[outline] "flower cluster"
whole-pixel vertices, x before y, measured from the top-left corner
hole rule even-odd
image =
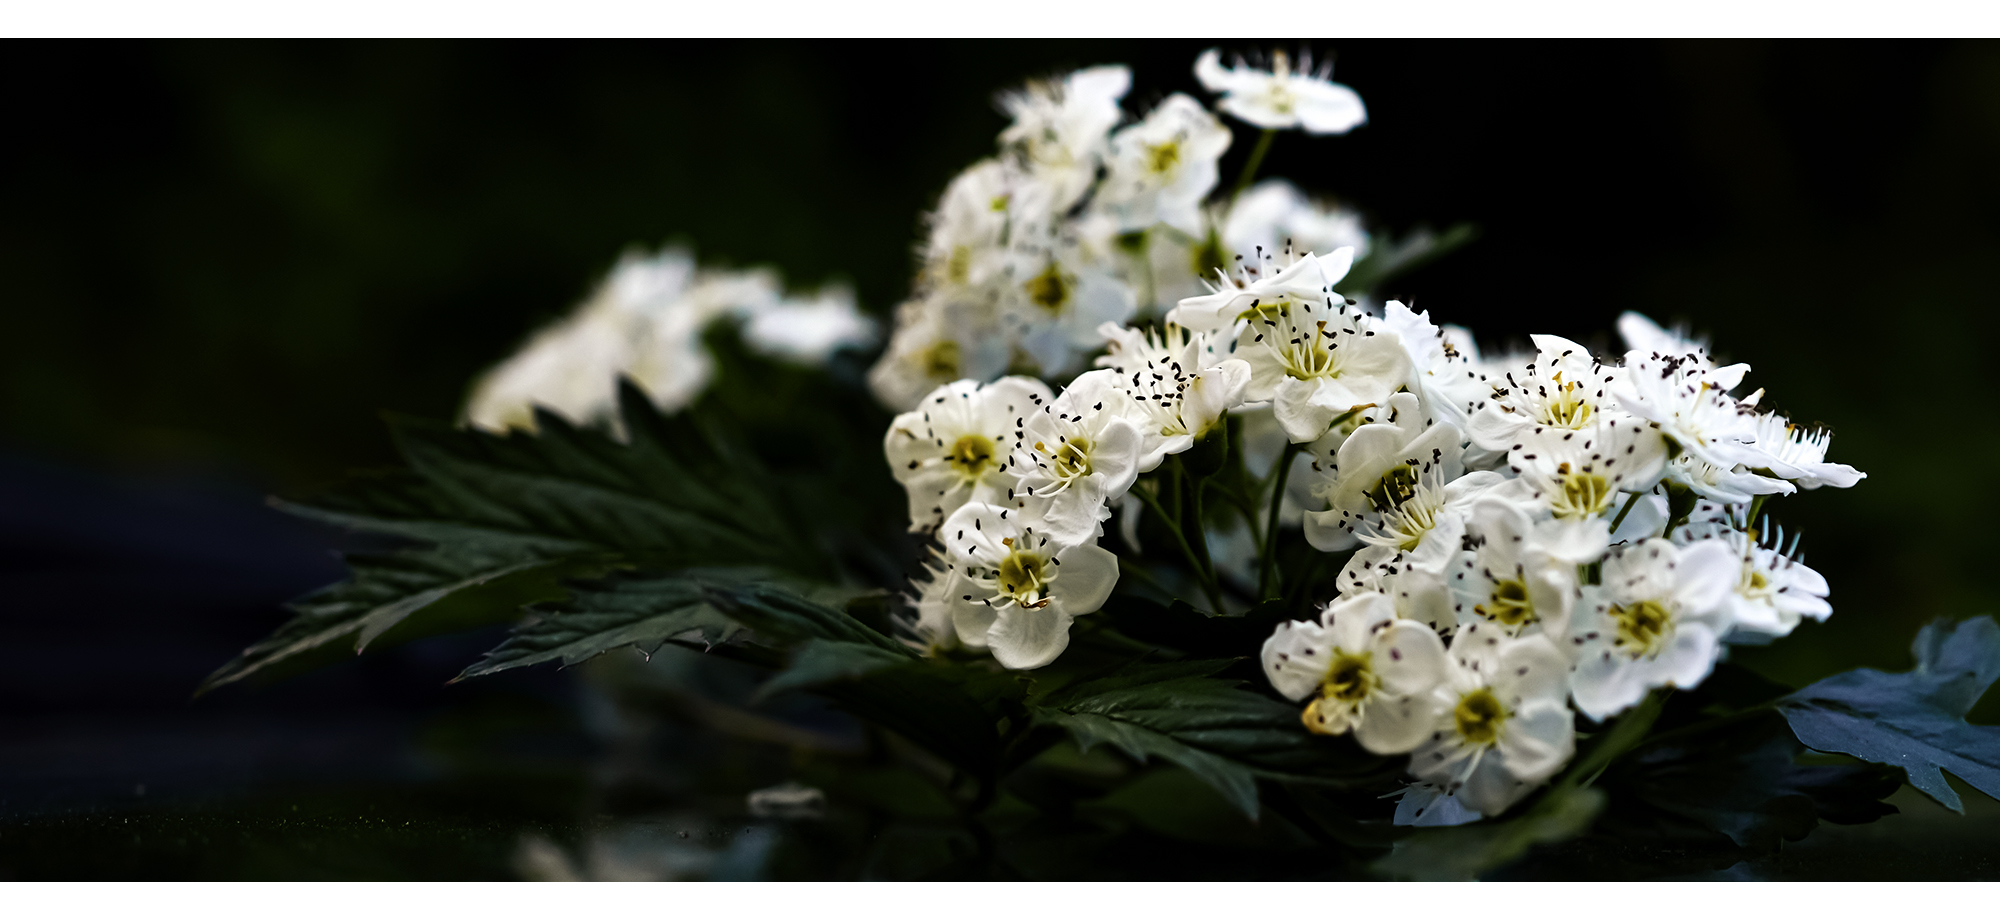
[[[949,184],[928,224],[914,296],[897,310],[896,331],[869,379],[880,401],[897,409],[911,409],[935,387],[961,378],[986,381],[1011,373],[1067,380],[1103,345],[1100,326],[1149,316],[1203,289],[1228,252],[1275,253],[1287,239],[1321,252],[1348,245],[1365,254],[1369,241],[1356,215],[1313,202],[1286,182],[1269,182],[1217,202],[1208,201],[1219,184],[1218,162],[1231,145],[1232,133],[1211,110],[1186,94],[1169,95],[1141,118],[1129,121],[1118,105],[1131,84],[1126,67],[1088,68],[1002,96],[999,104],[1013,121],[999,136],[999,155],[972,165]],[[1315,131],[1345,131],[1361,121],[1358,96],[1347,111],[1321,97],[1354,93],[1312,74],[1289,74],[1265,87],[1249,71],[1224,71],[1211,57],[1215,72],[1199,71],[1208,88],[1228,93],[1223,109],[1258,126],[1304,125]]]
[[[1228,132],[1195,101],[1176,95],[1141,122],[1108,135],[1125,72],[1099,68],[1010,99],[1009,157],[979,165],[956,181],[934,221],[923,295],[906,309],[874,382],[886,401],[922,383],[925,394],[890,426],[884,451],[909,497],[911,530],[935,537],[935,557],[913,598],[923,645],[986,649],[1006,668],[1041,668],[1064,652],[1072,619],[1097,609],[1117,585],[1122,559],[1098,545],[1116,507],[1124,546],[1136,554],[1140,509],[1161,516],[1218,616],[1267,600],[1287,576],[1267,577],[1281,528],[1296,527],[1310,549],[1343,558],[1317,618],[1280,624],[1261,649],[1264,672],[1277,693],[1302,704],[1305,730],[1352,737],[1369,752],[1411,757],[1405,822],[1450,823],[1501,813],[1550,778],[1572,758],[1577,714],[1600,723],[1634,706],[1656,688],[1698,685],[1732,642],[1765,642],[1830,613],[1827,584],[1757,517],[1767,496],[1856,483],[1864,474],[1825,459],[1830,436],[1761,409],[1762,390],[1737,396],[1747,365],[1716,365],[1703,345],[1629,312],[1618,323],[1627,351],[1604,357],[1557,335],[1533,335],[1533,354],[1485,357],[1469,334],[1393,300],[1378,306],[1339,292],[1365,239],[1355,224],[1315,213],[1289,185],[1261,185],[1220,208],[1202,205]],[[1152,323],[1134,327],[1131,276],[1079,253],[1116,254],[1115,234],[1166,229],[1219,242],[1265,237]],[[1229,113],[1263,127],[1342,131],[1366,117],[1352,91],[1286,68],[1224,70],[1211,52],[1196,67]],[[1205,518],[1165,512],[1159,497],[1213,471],[1179,455],[1225,439],[1233,417],[1270,523],[1247,511],[1234,606],[1223,597],[1224,550]],[[1100,349],[1095,367],[1053,390],[1085,353]],[[1006,368],[1039,372],[979,382]],[[1147,173],[1170,160],[1187,175]]]
[[[674,411],[690,403],[705,389],[715,370],[701,338],[711,324],[726,317],[740,323],[745,343],[764,355],[802,364],[819,365],[840,348],[865,346],[876,341],[875,323],[858,311],[851,290],[831,286],[807,298],[787,297],[776,271],[766,268],[735,271],[699,268],[691,252],[670,247],[651,256],[635,250],[624,255],[589,299],[568,316],[535,333],[524,347],[477,380],[466,408],[466,421],[490,431],[534,430],[534,409],[539,406],[578,424],[616,422],[616,387],[621,374],[643,388],[662,411]]]

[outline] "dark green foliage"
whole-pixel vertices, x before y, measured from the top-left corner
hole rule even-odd
[[[1894,674],[1863,668],[1826,678],[1784,699],[1779,708],[1800,740],[1810,747],[1903,768],[1910,783],[1953,811],[1963,812],[1963,804],[1939,772],[1946,769],[1988,795],[2000,799],[2000,728],[1970,725],[1963,717],[2000,674],[2000,627],[1988,616],[1950,625],[1944,620],[1924,626],[1912,647],[1918,664],[1912,671]]]
[[[392,417],[391,428],[410,470],[364,476],[304,503],[279,505],[288,511],[355,530],[410,541],[408,548],[349,556],[355,577],[294,603],[295,618],[208,677],[204,692],[352,634],[358,650],[385,631],[453,594],[500,580],[558,568],[568,576],[596,574],[618,564],[642,564],[670,569],[692,566],[759,566],[810,578],[830,575],[830,560],[800,540],[809,531],[776,503],[759,462],[686,418],[663,416],[628,382],[619,390],[627,444],[599,430],[578,428],[547,412],[537,413],[538,434],[495,435],[431,422]]]
[[[708,603],[706,592],[711,585],[739,583],[769,576],[761,570],[745,570],[690,570],[664,577],[616,577],[588,583],[570,583],[571,596],[567,601],[531,607],[532,616],[515,630],[508,640],[459,675],[459,680],[552,661],[568,666],[611,650],[629,646],[650,654],[670,638],[695,635],[705,644],[721,642],[741,628]]]

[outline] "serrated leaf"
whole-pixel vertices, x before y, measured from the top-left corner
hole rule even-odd
[[[1951,810],[1963,813],[1962,801],[1940,773],[1947,770],[1990,796],[2000,799],[2000,727],[1970,725],[1962,717],[2000,674],[2000,626],[1986,616],[1947,627],[1945,620],[1929,624],[1920,633],[1912,647],[1919,663],[1912,671],[1894,674],[1865,668],[1844,672],[1804,688],[1781,701],[1779,709],[1800,741],[1809,747],[1902,768],[1911,784]]]
[[[608,651],[629,646],[650,654],[668,639],[697,635],[704,644],[721,643],[741,627],[709,604],[704,592],[712,585],[738,584],[768,577],[768,572],[757,569],[702,569],[661,576],[626,576],[570,584],[571,597],[563,602],[535,605],[531,618],[517,627],[508,639],[459,675],[455,681],[553,661],[567,667]]]
[[[786,646],[817,639],[870,645],[909,658],[917,657],[914,651],[847,614],[780,588],[756,585],[731,587],[710,585],[705,589],[709,601],[735,620],[749,627],[767,640]]]
[[[1130,665],[1110,675],[1067,687],[1037,702],[1031,709],[1040,723],[1064,728],[1086,750],[1097,743],[1109,744],[1140,761],[1155,757],[1181,765],[1210,783],[1253,819],[1258,809],[1256,779],[1261,776],[1298,780],[1329,780],[1352,769],[1369,772],[1384,760],[1302,730],[1298,708],[1240,688],[1241,681],[1211,676],[1235,664],[1231,660]]]
[[[1453,827],[1425,829],[1397,840],[1391,853],[1371,865],[1374,870],[1387,876],[1423,881],[1473,880],[1520,857],[1536,844],[1564,841],[1587,830],[1605,804],[1605,793],[1598,789],[1559,783],[1525,813],[1499,821],[1485,821]]]
[[[414,541],[410,548],[349,556],[353,578],[289,605],[298,615],[210,676],[197,692],[205,692],[347,636],[357,637],[357,648],[440,600],[500,579],[557,571],[573,576],[600,573],[617,564],[637,563],[671,567],[753,564],[809,576],[827,572],[826,559],[800,543],[802,531],[774,506],[754,462],[707,435],[690,420],[661,416],[637,389],[623,383],[620,393],[627,444],[599,431],[578,428],[549,413],[537,413],[538,435],[498,435],[428,422],[392,418],[392,430],[410,469],[362,475],[305,503],[276,503],[282,510],[356,530]],[[516,614],[512,608],[495,611],[495,620]]]

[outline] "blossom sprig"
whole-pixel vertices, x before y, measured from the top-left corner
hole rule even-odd
[[[1749,365],[1716,365],[1704,345],[1632,313],[1619,319],[1625,352],[1600,355],[1565,337],[1535,334],[1531,354],[1486,356],[1467,332],[1395,301],[1378,303],[1341,292],[1368,240],[1355,226],[1321,218],[1292,186],[1269,183],[1205,206],[1229,132],[1189,97],[1172,96],[1146,118],[1113,130],[1124,75],[1100,67],[1008,97],[1002,154],[955,179],[933,218],[921,285],[873,379],[878,396],[902,408],[884,447],[909,496],[912,529],[931,538],[934,558],[913,586],[919,633],[932,645],[987,649],[1003,668],[1041,668],[1060,657],[1075,619],[1099,609],[1127,571],[1149,579],[1166,565],[1220,617],[1326,583],[1281,562],[1280,544],[1302,542],[1312,567],[1328,554],[1339,571],[1312,619],[1282,622],[1263,645],[1262,664],[1273,691],[1301,705],[1301,731],[1352,735],[1369,752],[1409,756],[1408,820],[1433,824],[1501,815],[1559,772],[1574,754],[1577,724],[1610,722],[1661,688],[1700,685],[1732,642],[1768,642],[1829,613],[1827,581],[1766,533],[1768,497],[1856,484],[1865,474],[1826,458],[1830,437],[1762,409],[1762,390],[1739,396]],[[1226,112],[1260,127],[1344,132],[1366,117],[1351,91],[1274,55],[1272,70],[1224,69],[1211,51],[1196,66]],[[1183,237],[1231,248],[1192,273],[1196,287],[1161,277],[1153,241]],[[1138,312],[1143,290],[1185,290],[1160,317]],[[1167,539],[1139,546],[1142,520]]]

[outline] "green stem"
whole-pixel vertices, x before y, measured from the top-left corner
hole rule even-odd
[[[1610,528],[1615,533],[1637,502],[1642,497],[1642,493],[1632,493],[1612,522]]]
[[[1277,129],[1265,129],[1261,135],[1242,171],[1230,196],[1231,202],[1238,198],[1252,183],[1262,162],[1271,146],[1277,133]]]
[[[1306,448],[1298,444],[1288,442],[1280,459],[1275,475],[1265,531],[1265,539],[1261,548],[1259,570],[1258,597],[1262,601],[1273,589],[1282,592],[1282,581],[1275,569],[1275,561],[1280,511],[1293,459]]]
[[[1760,510],[1768,496],[1767,494],[1761,494],[1753,497],[1744,527],[1753,529],[1757,527],[1757,521]]]
[[[1179,525],[1173,517],[1167,514],[1157,498],[1147,490],[1135,487],[1132,492],[1140,497],[1161,519],[1163,524],[1175,540],[1217,613],[1221,612],[1220,592],[1211,573],[1205,571]]]

